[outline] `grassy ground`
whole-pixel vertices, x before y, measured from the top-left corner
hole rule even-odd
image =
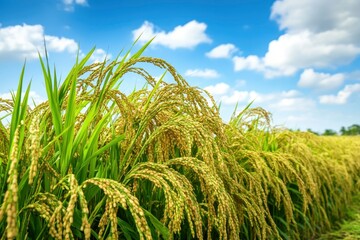
[[[319,239],[320,240],[336,240],[340,239],[353,240],[360,239],[360,193],[359,193],[354,197],[353,202],[349,207],[348,211],[347,212],[348,217],[344,221],[340,222],[338,227],[333,231],[330,232],[322,235]]]

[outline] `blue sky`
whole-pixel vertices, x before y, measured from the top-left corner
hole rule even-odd
[[[112,60],[122,50],[128,50],[141,32],[142,36],[136,46],[138,48],[154,36],[157,37],[146,51],[145,55],[163,58],[173,65],[193,86],[198,86],[209,91],[221,105],[221,114],[226,122],[237,104],[242,107],[254,99],[254,106],[261,106],[273,114],[274,124],[291,128],[312,129],[320,132],[328,128],[339,130],[341,126],[348,126],[355,123],[360,123],[360,14],[360,1],[348,0],[339,1],[317,0],[279,0],[275,1],[253,0],[183,0],[123,1],[109,0],[105,1],[93,0],[0,0],[0,97],[4,98],[9,97],[9,91],[16,88],[21,69],[26,58],[26,81],[32,81],[32,96],[35,101],[42,101],[46,97],[37,51],[42,51],[44,37],[49,53],[51,65],[56,65],[58,75],[64,79],[67,71],[75,61],[78,50],[83,54],[96,45],[97,49],[91,61],[100,61],[106,56]],[[129,80],[122,85],[123,89],[131,88],[134,81]],[[154,71],[157,76],[163,73]]]

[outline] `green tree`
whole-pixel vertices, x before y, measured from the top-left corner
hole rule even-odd
[[[354,124],[349,127],[348,128],[348,135],[359,135],[360,133],[360,125],[356,124]]]
[[[347,131],[345,127],[343,125],[340,130],[341,135],[347,135]]]
[[[360,125],[356,124],[354,124],[346,128],[345,127],[341,127],[340,131],[341,135],[360,135]]]
[[[335,131],[331,129],[325,129],[324,133],[322,135],[326,136],[330,136],[337,135],[336,131]]]

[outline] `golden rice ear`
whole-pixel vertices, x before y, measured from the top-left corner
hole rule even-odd
[[[18,204],[18,172],[19,154],[19,150],[20,132],[21,124],[16,129],[14,135],[13,141],[11,145],[11,148],[9,156],[10,166],[8,173],[8,177],[7,181],[8,185],[8,188],[5,193],[3,203],[0,209],[0,222],[6,213],[7,218],[6,219],[7,228],[6,231],[6,235],[8,239],[13,239],[17,236],[18,228],[17,224]]]
[[[28,182],[31,186],[37,173],[39,164],[39,160],[41,156],[42,152],[42,149],[40,141],[41,139],[40,130],[40,118],[39,116],[35,116],[32,120],[32,121],[29,128],[29,132],[30,136],[28,140],[28,148],[30,151],[30,156],[31,160],[29,172],[29,178]]]
[[[186,220],[189,224],[192,237],[195,238],[203,239],[203,236],[199,203],[196,200],[192,184],[188,181],[186,177],[170,168],[166,164],[151,163],[150,162],[136,165],[126,177],[126,181],[135,180],[139,182],[146,180],[151,182],[156,188],[161,189],[165,197],[164,210],[162,220],[168,227],[171,234],[176,234],[180,233],[182,224]]]
[[[55,195],[50,193],[41,193],[36,195],[33,199],[33,203],[28,204],[24,210],[29,210],[35,212],[40,215],[40,217],[46,221],[49,229],[49,233],[53,238],[58,239],[63,239],[63,216],[65,212],[65,209],[61,201],[59,201]]]
[[[206,162],[196,159],[198,158],[185,157],[168,160],[165,164],[169,166],[180,167],[178,166],[184,167],[189,171],[187,175],[190,179],[192,176],[196,178],[191,180],[199,180],[201,192],[203,198],[207,206],[207,216],[208,220],[207,227],[207,235],[211,236],[212,229],[215,228],[219,233],[219,239],[236,239],[240,230],[240,225],[239,224],[240,220],[238,217],[236,206],[234,200],[227,191],[222,180],[214,170],[212,167],[207,165]]]
[[[139,203],[139,200],[134,196],[131,193],[124,185],[116,181],[109,179],[94,178],[83,181],[82,188],[85,188],[89,185],[94,185],[98,187],[103,191],[106,196],[106,201],[104,213],[100,220],[99,225],[99,236],[102,236],[109,221],[111,226],[111,237],[118,240],[118,234],[117,225],[118,227],[117,214],[118,206],[120,206],[124,209],[129,209],[135,222],[138,232],[140,239],[152,239],[151,232],[144,214],[144,212]]]

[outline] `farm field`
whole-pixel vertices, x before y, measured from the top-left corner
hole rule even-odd
[[[161,59],[141,56],[146,46],[130,56],[130,50],[123,58],[110,62],[87,64],[92,52],[76,63],[63,81],[58,80],[55,72],[47,63],[47,59],[40,59],[48,100],[35,107],[30,107],[29,94],[31,87],[23,84],[23,72],[20,77],[18,88],[12,100],[0,99],[0,111],[11,119],[7,124],[4,117],[0,123],[0,205],[0,232],[4,239],[252,239],[314,239],[320,236],[346,215],[347,208],[360,188],[360,136],[317,136],[311,133],[292,131],[271,127],[271,114],[260,108],[247,107],[236,114],[226,124],[220,117],[219,110],[211,96],[203,90],[189,85],[173,66]],[[123,82],[129,73],[143,77],[149,84],[145,87],[128,94],[121,92]],[[161,68],[173,77],[174,83],[167,83],[161,78],[157,80],[147,72],[146,66]]]

